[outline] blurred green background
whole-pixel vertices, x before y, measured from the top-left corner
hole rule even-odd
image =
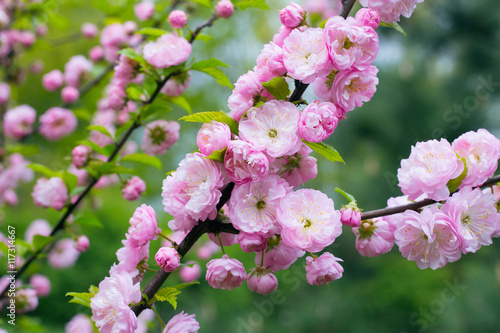
[[[403,18],[400,24],[407,33],[406,37],[392,29],[379,27],[380,51],[376,62],[380,84],[372,101],[348,114],[328,142],[340,152],[347,164],[333,164],[318,156],[319,177],[306,186],[321,190],[334,199],[337,208],[347,202],[333,191],[339,187],[354,195],[364,211],[385,207],[387,198],[400,195],[396,175],[401,159],[409,156],[411,146],[420,141],[443,137],[451,141],[464,132],[483,127],[500,136],[500,3],[496,1],[434,0],[419,4],[411,19]],[[345,227],[344,233],[328,250],[344,260],[344,278],[322,287],[312,287],[305,282],[304,257],[286,271],[278,272],[279,286],[277,293],[267,296],[251,293],[245,285],[232,291],[211,289],[201,276],[201,285],[189,287],[180,295],[177,312],[168,303],[157,305],[165,321],[181,310],[197,316],[202,332],[476,332],[499,332],[500,263],[498,242],[436,271],[418,269],[415,263],[402,258],[396,247],[388,254],[375,258],[365,258],[356,253],[353,233]],[[145,166],[142,171],[148,187],[146,194],[132,204],[122,199],[118,186],[94,191],[81,210],[94,209],[105,229],[81,228],[90,238],[91,247],[70,270],[53,270],[43,260],[31,268],[51,278],[53,290],[49,297],[41,298],[38,309],[19,319],[16,329],[1,323],[10,332],[63,332],[65,324],[78,312],[90,314],[88,309],[68,302],[67,291],[86,291],[90,284],[97,285],[106,276],[128,227],[128,220],[138,205],[146,202],[155,208],[162,228],[166,229],[169,218],[161,206],[161,183],[166,172],[174,169],[186,153],[196,150],[194,137],[200,125],[182,123],[181,139],[172,150],[162,156],[163,171]],[[16,104],[29,103],[40,113],[59,103],[58,93],[45,93],[40,84],[42,74],[56,68],[63,69],[64,64],[73,54],[85,54],[98,41],[75,38],[63,43],[64,37],[78,32],[83,22],[91,21],[103,26],[110,16],[121,20],[132,19],[132,1],[100,0],[56,1],[58,13],[51,21],[48,35],[40,40],[20,60],[26,65],[42,60],[45,67],[41,74],[29,74],[17,93]],[[286,1],[269,1],[270,11],[254,9],[239,11],[230,19],[216,22],[215,26],[204,32],[214,37],[211,42],[196,42],[192,51],[198,60],[216,57],[231,65],[225,72],[232,82],[252,68],[263,45],[269,41],[279,26],[278,10],[286,5]],[[226,103],[231,90],[219,86],[203,74],[192,73],[191,87],[185,93],[195,112],[221,109],[228,111]],[[16,225],[18,238],[35,218],[44,218],[54,224],[60,213],[35,207],[30,199],[33,182],[20,187],[18,207],[5,207],[2,231],[9,225]],[[39,145],[40,153],[29,158],[56,169],[68,167],[72,141],[87,136],[82,122],[79,133],[51,145],[36,135],[27,142]],[[190,28],[209,17],[210,12],[191,3]],[[93,112],[101,89],[94,89],[76,106]],[[230,255],[243,261],[249,271],[253,264],[253,256],[244,253],[235,245],[228,249]],[[173,286],[180,281],[175,273],[166,283]],[[176,109],[170,116],[175,120],[186,113]],[[150,332],[159,332],[159,325],[155,323]],[[311,90],[304,95],[309,99],[315,98]],[[478,88],[482,94],[488,90],[489,96],[477,96]],[[195,249],[186,259],[196,259]],[[153,274],[148,272],[142,286]],[[484,81],[496,83],[486,86]],[[158,241],[151,248],[159,247]]]

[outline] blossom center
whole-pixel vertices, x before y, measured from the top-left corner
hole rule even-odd
[[[262,200],[261,200],[257,202],[256,207],[259,210],[261,210],[265,208],[266,206],[266,202]]]
[[[163,128],[159,127],[156,127],[152,129],[151,129],[149,135],[151,139],[153,144],[158,145],[165,141],[167,132]]]
[[[276,137],[278,133],[277,130],[273,129],[271,129],[268,133],[269,137],[274,138]]]
[[[306,229],[311,227],[312,226],[312,222],[308,219],[305,219],[303,220],[304,228],[306,228]]]

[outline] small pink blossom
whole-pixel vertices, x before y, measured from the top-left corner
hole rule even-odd
[[[255,263],[262,266],[267,267],[272,271],[277,271],[287,269],[292,264],[300,257],[302,257],[305,253],[304,251],[281,240],[280,240],[279,236],[272,236],[268,241],[268,246],[264,252],[263,261],[262,258],[262,253],[256,253],[255,259]]]
[[[36,219],[29,225],[25,232],[24,237],[26,242],[31,243],[33,240],[34,235],[49,236],[52,230],[52,229],[50,225],[47,220],[41,219]]]
[[[73,316],[71,320],[66,324],[65,329],[65,333],[93,333],[94,331],[94,326],[92,322],[86,315],[82,314],[78,314],[74,316]]]
[[[188,58],[191,53],[191,45],[185,38],[177,36],[173,34],[164,34],[155,41],[151,41],[144,46],[143,55],[145,60],[156,68],[165,68],[181,64]]]
[[[257,75],[254,71],[250,71],[245,74],[239,77],[236,83],[232,93],[228,100],[228,106],[230,110],[229,116],[238,121],[239,121],[242,116],[254,105],[254,101],[258,99],[264,89],[260,83]]]
[[[290,28],[286,26],[283,25],[279,28],[278,33],[276,33],[273,37],[272,42],[278,46],[279,48],[283,47],[284,41],[291,33],[294,29]]]
[[[38,307],[39,303],[36,290],[29,288],[21,289],[16,291],[14,300],[15,304],[15,308],[18,314],[21,314],[35,310]]]
[[[129,227],[127,235],[128,244],[133,247],[140,247],[145,245],[152,240],[156,240],[158,236],[161,231],[157,225],[157,218],[154,209],[150,206],[143,204],[139,207],[135,209],[133,216],[130,218],[129,222],[131,226]]]
[[[95,37],[96,37],[99,32],[99,31],[98,27],[94,24],[89,22],[85,22],[81,27],[81,29],[82,35],[86,38],[91,39]]]
[[[10,99],[11,93],[10,85],[9,84],[4,82],[0,82],[0,105],[6,104],[9,99]]]
[[[394,244],[394,227],[389,223],[381,218],[373,218],[375,219],[364,221],[362,222],[359,228],[352,228],[356,236],[356,248],[362,256],[373,257],[389,252],[392,248]]]
[[[289,184],[295,188],[308,181],[308,180],[316,178],[318,172],[317,167],[317,159],[309,155],[313,150],[304,144],[302,144],[301,147],[297,153],[291,155],[287,155],[276,159],[270,166],[272,172],[279,175],[286,180]]]
[[[255,252],[261,252],[265,250],[267,246],[267,238],[257,233],[248,233],[241,231],[239,232],[237,240],[242,250],[248,253]]]
[[[34,202],[36,205],[44,208],[51,207],[56,210],[60,210],[64,207],[67,202],[68,198],[68,191],[62,179],[58,177],[53,177],[49,179],[45,178],[39,178],[33,189],[32,195]]]
[[[62,89],[61,94],[62,101],[67,104],[69,104],[73,103],[78,100],[79,96],[79,92],[77,88],[71,86],[67,86]]]
[[[276,277],[272,272],[268,271],[264,268],[258,267],[254,269],[248,276],[247,282],[248,288],[252,291],[260,294],[265,295],[269,294],[274,291],[278,288],[278,281]]]
[[[72,165],[78,168],[82,168],[87,162],[89,158],[92,151],[93,150],[89,147],[85,145],[79,145],[72,149]]]
[[[280,11],[280,19],[282,24],[290,28],[295,28],[302,24],[305,20],[306,14],[305,9],[293,2],[292,2]]]
[[[182,312],[178,314],[171,318],[165,327],[162,333],[197,333],[200,327],[198,322],[194,319],[195,315],[191,315],[185,314],[183,310]]]
[[[315,285],[320,286],[341,278],[344,270],[342,266],[338,262],[344,260],[337,258],[328,252],[324,252],[322,255],[316,258],[310,257],[311,256],[306,257],[306,276],[307,282],[311,285]]]
[[[179,273],[181,280],[185,283],[191,282],[199,278],[201,274],[201,269],[200,265],[196,263],[191,261],[192,262],[186,262],[186,266],[181,267],[179,271]]]
[[[27,105],[21,105],[7,111],[4,115],[3,118],[2,128],[6,136],[11,138],[18,139],[30,134],[32,130],[32,126],[36,119],[36,112],[31,106]]]
[[[357,206],[355,202],[351,202],[351,203],[347,205],[342,207],[340,211],[341,215],[340,219],[342,223],[342,224],[355,228],[359,227],[361,223],[361,212]]]
[[[42,84],[44,88],[48,91],[54,91],[60,88],[64,82],[64,78],[63,73],[59,70],[55,69],[45,74],[42,79]]]
[[[381,21],[379,13],[375,10],[368,8],[362,8],[355,14],[355,19],[362,25],[371,27],[372,29],[376,29],[379,25]]]
[[[162,247],[156,252],[155,259],[158,266],[164,269],[165,272],[172,272],[176,270],[180,265],[180,257],[178,253],[175,248],[169,247]]]
[[[155,5],[153,2],[149,1],[142,1],[134,6],[134,12],[137,18],[141,21],[145,21],[152,17],[154,13],[155,9]]]
[[[161,90],[162,93],[168,96],[172,96],[173,97],[181,95],[189,86],[190,82],[190,77],[189,72],[187,72],[183,75],[178,75],[173,77],[168,80]]]
[[[137,200],[146,189],[146,184],[142,179],[137,176],[133,176],[132,178],[128,179],[122,189],[122,194],[125,200],[132,201]]]
[[[104,51],[102,47],[98,46],[94,46],[89,52],[89,57],[93,62],[97,62],[102,59],[104,55]]]
[[[110,274],[113,274],[113,272],[124,272],[128,274],[133,278],[135,282],[141,281],[145,270],[148,266],[147,261],[149,257],[149,241],[143,246],[137,247],[135,242],[132,247],[132,245],[128,239],[122,240],[123,247],[117,250],[116,255],[119,263],[111,267]]]
[[[216,11],[218,16],[224,18],[228,18],[233,15],[234,10],[234,6],[230,0],[219,0],[216,6]]]
[[[40,274],[35,274],[31,276],[29,283],[32,287],[36,290],[37,296],[42,297],[49,295],[51,290],[51,283],[49,279],[45,276]]]
[[[429,198],[437,201],[444,200],[450,195],[447,185],[448,181],[460,176],[464,169],[464,165],[453,150],[449,142],[445,138],[440,141],[434,140],[423,142],[418,142],[411,150],[409,158],[401,161],[401,168],[398,169],[398,175],[399,185],[403,193],[407,195],[409,200],[414,200],[422,194],[427,194]]]
[[[283,76],[287,71],[283,62],[283,52],[282,48],[273,43],[270,43],[265,45],[261,53],[257,58],[257,65],[255,71],[260,82],[266,82],[270,80],[275,77]]]
[[[205,242],[198,250],[196,254],[199,260],[207,260],[211,258],[216,254],[220,252],[221,248],[218,244],[212,241],[207,241],[209,242]]]
[[[268,175],[269,169],[269,161],[265,154],[259,151],[250,143],[240,140],[233,140],[228,143],[227,149],[224,160],[224,167],[230,179],[237,184],[243,184],[252,181],[259,181],[263,179]]]
[[[362,6],[370,8],[376,10],[380,15],[381,20],[388,23],[393,23],[399,21],[401,15],[408,18],[411,16],[416,6],[416,3],[420,3],[425,0],[361,0],[359,1]]]
[[[82,55],[73,56],[65,65],[64,78],[67,85],[78,88],[80,84],[82,79],[89,73],[93,66],[93,63],[87,59]]]
[[[320,142],[327,139],[334,131],[338,123],[344,117],[344,111],[329,102],[321,102],[317,100],[311,103],[301,112],[298,127],[299,133],[302,139],[311,142]]]
[[[231,290],[240,286],[247,277],[243,264],[239,261],[235,259],[231,259],[225,253],[221,259],[214,259],[208,262],[207,265],[206,279],[209,285],[217,289],[227,289]]]
[[[76,249],[74,240],[70,238],[68,238],[57,241],[54,246],[51,250],[48,255],[48,261],[51,266],[58,269],[67,268],[73,266],[79,256],[80,252]]]
[[[60,139],[71,134],[76,129],[78,121],[74,113],[70,110],[58,107],[52,107],[45,112],[40,118],[40,122],[39,133],[43,135],[47,139],[51,141],[55,141]]]
[[[184,27],[186,25],[187,21],[187,16],[185,12],[181,10],[174,10],[169,14],[168,19],[169,22],[174,29],[180,29]]]
[[[168,121],[160,119],[145,125],[145,129],[143,139],[141,144],[141,148],[146,153],[150,155],[162,155],[169,149],[178,141],[179,137],[180,124],[175,121]]]
[[[108,48],[118,48],[123,45],[127,44],[129,36],[123,24],[117,23],[113,23],[108,25],[102,30],[100,38],[100,43],[103,47]]]
[[[229,142],[231,139],[231,132],[229,127],[227,124],[219,122],[213,120],[209,123],[204,123],[201,128],[198,132],[197,137],[197,144],[200,151],[203,155],[208,156],[217,150],[222,150],[227,147]]]
[[[78,237],[75,243],[75,248],[80,252],[85,252],[88,250],[89,246],[89,240],[87,236],[83,235],[82,235]]]

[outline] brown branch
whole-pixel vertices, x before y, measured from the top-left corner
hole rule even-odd
[[[194,41],[201,31],[203,29],[206,27],[208,27],[212,26],[215,21],[218,17],[216,14],[213,14],[211,18],[210,16],[210,19],[198,26],[191,35],[189,41],[189,43],[192,43]]]

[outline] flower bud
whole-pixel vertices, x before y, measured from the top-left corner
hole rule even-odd
[[[158,250],[155,256],[155,258],[157,265],[163,268],[165,272],[172,272],[176,270],[180,265],[180,257],[178,253],[174,248],[170,247],[163,247]]]
[[[218,16],[224,18],[228,18],[233,14],[234,10],[234,6],[231,1],[227,0],[221,0],[217,3],[216,7],[216,11]]]
[[[174,10],[169,14],[168,19],[168,20],[172,27],[176,29],[180,29],[184,27],[186,25],[187,21],[187,16],[185,12],[181,10]]]
[[[295,28],[301,25],[305,20],[306,13],[304,9],[300,6],[292,2],[292,3],[280,11],[280,19],[283,25],[291,28]]]

